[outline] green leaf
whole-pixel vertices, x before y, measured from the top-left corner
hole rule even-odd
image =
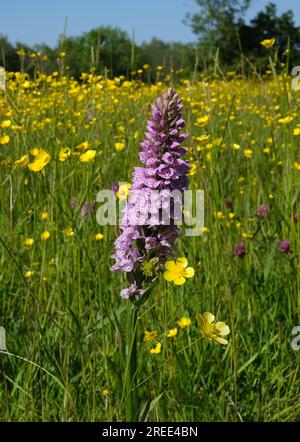
[[[145,421],[147,421],[149,414],[153,411],[155,407],[158,403],[162,396],[163,396],[164,392],[162,392],[162,393],[153,399],[150,404],[149,409],[149,410],[145,419]]]

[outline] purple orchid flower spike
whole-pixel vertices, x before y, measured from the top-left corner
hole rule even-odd
[[[188,188],[188,179],[189,163],[181,158],[187,152],[186,148],[181,147],[182,142],[189,136],[185,133],[180,133],[185,124],[182,114],[183,105],[180,98],[172,87],[152,106],[152,113],[151,118],[147,123],[146,139],[140,145],[142,149],[139,156],[144,167],[135,167],[133,174],[133,181],[130,191],[130,196],[124,211],[121,226],[122,232],[115,242],[115,252],[113,256],[115,263],[112,267],[111,271],[122,271],[126,272],[131,283],[131,288],[122,290],[122,298],[128,299],[137,294],[141,295],[143,281],[137,281],[137,274],[145,261],[155,259],[162,264],[172,252],[175,241],[179,235],[174,208],[175,203],[180,203],[180,193]],[[173,190],[178,197],[176,202],[176,196],[171,205],[165,201],[170,201],[170,195],[174,195]],[[164,215],[168,211],[170,222],[166,223]],[[142,216],[144,221],[140,222]]]

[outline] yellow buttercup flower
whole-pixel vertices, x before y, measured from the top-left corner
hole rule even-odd
[[[31,278],[33,275],[33,271],[29,271],[31,270],[27,271],[24,273],[25,278],[26,277],[27,278]]]
[[[49,162],[51,160],[51,156],[44,150],[43,149],[39,149],[39,151],[36,156],[35,154],[34,160],[33,162],[28,164],[29,171],[30,170],[34,172],[38,172],[42,170]]]
[[[163,275],[164,279],[170,282],[174,282],[175,285],[181,285],[185,283],[186,279],[186,278],[190,278],[194,276],[194,269],[191,267],[187,267],[188,263],[187,259],[183,257],[176,259],[176,263],[174,260],[170,260],[165,263],[165,266],[166,270]]]
[[[129,183],[124,183],[126,184],[121,184],[118,189],[116,193],[117,198],[121,200],[123,200],[127,198],[130,192],[131,184]]]
[[[300,171],[300,163],[296,162],[294,162],[294,168],[298,171]]]
[[[247,158],[251,158],[253,154],[253,150],[251,149],[245,149],[243,152],[245,157]]]
[[[15,163],[14,163],[16,167],[26,167],[28,165],[29,161],[29,155],[27,154],[23,156],[20,159],[15,161]]]
[[[209,116],[205,116],[203,117],[197,118],[195,125],[198,126],[203,127],[207,125],[209,121]]]
[[[299,136],[300,134],[300,126],[299,128],[298,126],[294,128],[293,131],[293,135],[295,136]]]
[[[8,156],[8,157],[2,160],[0,164],[4,166],[8,166],[6,165],[10,164],[11,160],[11,156]]]
[[[294,117],[292,116],[286,116],[288,117],[281,118],[277,121],[280,123],[286,125],[293,121]]]
[[[161,344],[160,342],[156,342],[155,346],[149,350],[149,353],[152,354],[159,354],[161,351]]]
[[[25,50],[23,49],[21,49],[17,51],[17,55],[21,56],[25,56]]]
[[[24,246],[28,248],[32,247],[33,243],[34,243],[34,239],[32,238],[26,238],[23,242]]]
[[[154,340],[155,339],[157,335],[157,331],[144,331],[144,342],[149,342]]]
[[[168,331],[166,335],[167,337],[168,338],[172,338],[177,336],[178,334],[178,330],[176,327]]]
[[[46,212],[41,212],[40,217],[41,220],[47,220],[48,218],[48,213]]]
[[[50,235],[49,231],[45,231],[41,233],[41,240],[45,241],[46,240],[50,237]]]
[[[219,219],[224,219],[225,217],[224,213],[221,211],[219,211],[215,213],[216,218]]]
[[[98,234],[95,234],[95,240],[98,241],[102,240],[104,237],[104,235],[100,233],[96,233]]]
[[[9,143],[10,139],[11,138],[7,135],[4,135],[0,137],[0,144],[4,145]]]
[[[245,239],[249,239],[253,238],[253,234],[250,232],[244,232],[243,234],[242,232],[242,237]]]
[[[108,389],[104,389],[102,392],[103,396],[106,398],[110,397],[109,396],[109,390]]]
[[[85,163],[89,163],[93,161],[96,155],[96,150],[87,150],[85,153],[81,154],[79,158],[81,162]]]
[[[260,42],[260,44],[266,48],[271,48],[275,43],[275,38],[270,38],[272,39],[265,39]]]
[[[210,136],[211,135],[201,135],[197,137],[196,138],[196,139],[202,146],[207,144],[209,142]]]
[[[64,148],[60,149],[58,157],[60,162],[63,162],[67,160],[67,159],[71,154],[71,150],[68,148]]]
[[[213,340],[218,343],[223,345],[227,345],[228,341],[222,337],[227,336],[230,332],[229,326],[222,322],[218,322],[214,323],[215,317],[212,313],[206,311],[203,315],[199,314],[196,315],[196,318],[199,324],[202,335],[208,339]]]
[[[180,328],[184,330],[188,328],[189,327],[191,323],[191,319],[187,317],[181,317],[180,319],[176,321],[176,323]]]
[[[85,151],[89,149],[90,145],[88,141],[84,141],[86,142],[83,142],[76,146],[76,148],[84,152]]]
[[[71,237],[74,236],[74,229],[73,231],[72,227],[69,227],[65,229],[64,232],[67,237]]]
[[[5,120],[1,122],[0,123],[0,127],[3,128],[7,128],[11,126],[11,120]]]
[[[125,143],[123,142],[116,142],[115,145],[115,149],[118,151],[120,151],[124,149],[125,147]]]
[[[35,157],[38,156],[38,155],[40,151],[40,149],[36,148],[34,148],[30,150],[30,154]]]
[[[190,164],[189,175],[191,176],[195,175],[197,167],[196,163],[192,163],[194,164]]]

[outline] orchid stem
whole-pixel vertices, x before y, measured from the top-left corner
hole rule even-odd
[[[138,407],[136,390],[134,387],[135,378],[137,369],[137,333],[138,311],[138,307],[130,302],[128,311],[126,331],[126,356],[127,360],[126,375],[125,373],[126,378],[125,382],[126,388],[126,404],[125,408],[126,412],[126,422],[132,422],[136,421],[137,417],[137,411]]]

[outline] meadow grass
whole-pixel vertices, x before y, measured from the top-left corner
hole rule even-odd
[[[294,222],[294,213],[300,213],[299,186],[299,94],[290,90],[290,80],[282,75],[268,76],[245,78],[237,76],[196,81],[179,81],[175,86],[183,101],[189,139],[185,143],[191,163],[190,188],[205,191],[205,232],[197,237],[180,236],[174,257],[185,256],[195,269],[195,276],[180,287],[162,280],[138,313],[138,364],[134,382],[140,421],[294,421],[300,419],[300,353],[291,348],[292,328],[300,324],[299,256],[300,222]],[[98,226],[96,219],[96,196],[100,189],[110,189],[115,181],[131,181],[132,168],[138,164],[139,142],[143,141],[146,120],[150,114],[150,104],[169,86],[165,80],[153,85],[117,78],[110,81],[87,73],[80,82],[65,77],[40,75],[34,82],[22,74],[8,74],[7,90],[0,95],[0,139],[3,143],[0,147],[0,325],[6,329],[8,354],[1,352],[0,421],[113,421],[125,419],[126,390],[124,385],[126,366],[124,337],[128,303],[118,296],[127,283],[123,275],[111,273],[113,243],[120,230],[115,226]],[[207,310],[230,326],[229,345],[223,346],[203,338],[195,317]],[[34,148],[43,149],[51,155],[51,161],[39,172],[30,171],[25,160],[23,165],[15,162],[27,154],[32,163]],[[149,343],[143,342],[144,330],[157,332],[162,346],[159,354],[149,354]],[[183,316],[191,318],[191,325],[171,340],[165,333],[176,326],[176,321]],[[84,141],[98,154],[90,163],[80,162]],[[262,220],[255,215],[260,204],[268,205],[271,213]],[[233,250],[238,241],[244,241],[246,253],[243,258],[234,255]],[[290,251],[284,254],[277,249],[282,240],[290,240]],[[59,153],[62,148],[70,148],[70,156],[60,162]],[[40,239],[43,231],[51,233],[47,240]],[[233,201],[233,208],[226,207],[225,200]],[[96,233],[102,233],[103,239],[95,240]],[[30,238],[34,240],[31,246],[23,242]]]

